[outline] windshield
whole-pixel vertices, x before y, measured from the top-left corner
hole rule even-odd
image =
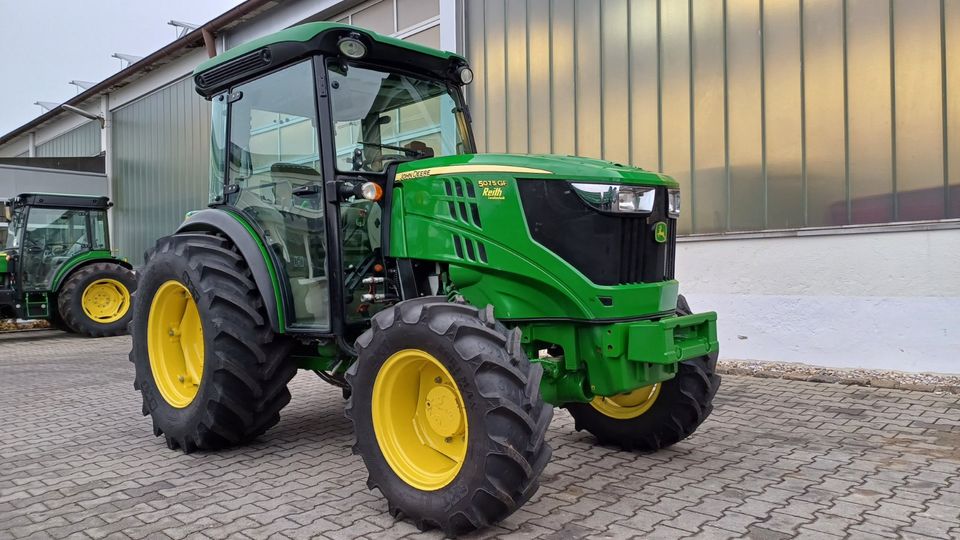
[[[449,87],[441,82],[373,68],[333,63],[329,67],[330,88],[336,140],[337,168],[342,171],[360,171],[381,172],[389,160],[409,160],[466,153],[472,151],[465,142],[466,126],[463,113]]]

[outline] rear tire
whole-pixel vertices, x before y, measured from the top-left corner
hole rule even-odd
[[[128,325],[133,315],[131,297],[137,287],[136,277],[132,271],[118,264],[110,262],[97,262],[82,267],[69,276],[60,289],[57,299],[58,311],[50,321],[55,327],[90,337],[105,337],[126,334]],[[107,303],[105,311],[99,303],[101,297]],[[98,294],[98,289],[104,291]]]
[[[708,355],[681,362],[675,377],[660,384],[652,403],[648,403],[638,415],[632,418],[612,418],[609,408],[598,407],[591,403],[571,403],[564,405],[574,418],[576,431],[586,430],[595,436],[600,443],[643,452],[653,452],[672,445],[692,435],[713,410],[712,401],[720,385],[721,378],[716,373],[717,352]],[[678,297],[677,313],[683,315],[690,314],[691,310],[684,297]],[[600,409],[607,409],[607,414]]]
[[[137,372],[134,387],[142,393],[143,413],[152,417],[154,435],[165,437],[168,447],[186,452],[223,448],[250,440],[262,434],[279,421],[279,411],[291,400],[287,385],[296,373],[296,367],[287,360],[291,343],[271,330],[261,296],[245,261],[230,240],[213,234],[187,233],[161,238],[149,256],[141,277],[132,327],[133,347],[130,356]],[[183,312],[182,319],[175,315],[169,331],[164,331],[167,313]],[[180,291],[187,307],[179,306],[171,292]],[[192,373],[199,374],[199,383],[192,377]]]
[[[346,374],[353,391],[346,412],[354,425],[356,437],[354,452],[362,456],[369,473],[368,488],[378,488],[387,500],[391,516],[409,519],[422,530],[435,527],[454,537],[504,519],[528,500],[539,487],[538,480],[552,453],[544,438],[554,410],[540,399],[539,387],[543,368],[529,362],[521,348],[519,330],[508,330],[494,320],[492,307],[481,311],[470,305],[451,303],[439,296],[404,301],[375,315],[371,327],[357,341],[359,357]],[[398,434],[416,431],[421,442],[434,436],[417,417],[405,417],[402,411],[416,407],[428,416],[431,396],[435,396],[433,410],[448,413],[429,428],[440,427],[433,446],[411,439],[398,453],[391,444]],[[431,448],[442,455],[452,453],[445,444],[460,445],[459,465],[428,469],[420,459],[430,460]],[[414,384],[390,384],[387,374],[408,362],[420,362]],[[418,484],[417,474],[424,470],[440,471],[441,481]],[[456,407],[443,409],[455,394]],[[388,416],[383,413],[385,405],[392,411]]]

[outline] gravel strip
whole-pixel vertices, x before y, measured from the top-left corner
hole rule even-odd
[[[954,375],[930,373],[916,373],[882,370],[838,368],[832,368],[795,363],[730,360],[719,360],[718,371],[723,374],[751,376],[761,378],[773,378],[863,386],[940,393],[960,394],[960,375]]]
[[[50,324],[46,321],[42,320],[24,320],[4,319],[0,319],[0,331],[11,332],[26,330],[41,329],[49,328]]]

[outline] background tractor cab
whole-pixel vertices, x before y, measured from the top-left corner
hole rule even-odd
[[[392,514],[456,535],[503,519],[531,497],[551,452],[544,438],[555,405],[564,407],[600,441],[649,452],[686,439],[709,414],[716,389],[716,313],[691,314],[673,274],[679,199],[678,183],[666,176],[601,160],[565,156],[477,154],[462,89],[473,77],[464,57],[338,23],[308,23],[238,46],[201,64],[194,73],[197,92],[213,102],[210,208],[191,213],[175,233],[158,240],[141,273],[132,331],[136,384],[155,433],[176,450],[216,449],[251,440],[275,425],[290,396],[286,385],[300,367],[343,389],[369,480],[386,498]]]
[[[134,275],[128,262],[111,255],[108,231],[107,210],[111,205],[106,197],[98,197],[37,193],[21,195],[4,203],[3,213],[8,225],[4,248],[0,256],[0,317],[27,319],[47,319],[58,328],[91,336],[117,335],[124,332],[131,315],[131,294],[136,288]]]

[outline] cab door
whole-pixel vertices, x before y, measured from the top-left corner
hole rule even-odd
[[[323,193],[323,170],[320,164],[313,65],[308,59],[233,88],[228,96],[227,187],[227,203],[238,209],[262,231],[264,242],[281,268],[288,299],[288,329],[324,333],[330,329],[330,307]]]

